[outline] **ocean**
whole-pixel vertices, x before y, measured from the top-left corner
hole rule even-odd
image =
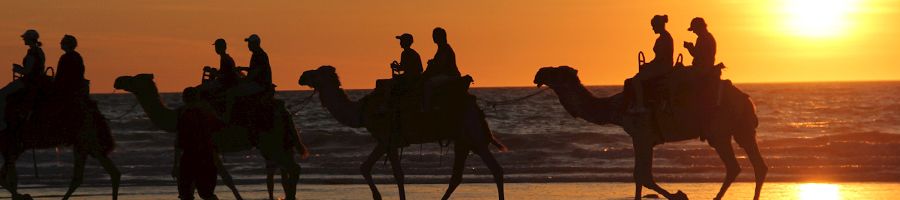
[[[900,82],[842,82],[838,83],[787,83],[737,84],[738,88],[749,94],[755,103],[760,124],[757,139],[763,155],[770,168],[768,180],[772,182],[800,183],[805,182],[854,182],[877,183],[900,181]],[[553,93],[548,91],[524,101],[492,107],[482,103],[489,124],[496,136],[510,148],[510,152],[493,152],[506,171],[506,183],[540,184],[624,182],[629,188],[620,200],[629,196],[633,155],[630,138],[618,126],[593,124],[572,117],[564,110]],[[302,162],[301,183],[325,186],[332,184],[363,184],[358,167],[376,144],[365,129],[349,128],[338,123],[322,107],[317,97],[306,105],[298,105],[311,91],[283,91],[276,95],[299,113],[293,118],[313,156]],[[110,156],[123,173],[122,184],[130,187],[175,186],[170,174],[173,158],[174,135],[153,127],[139,106],[132,108],[136,101],[134,96],[121,91],[116,94],[96,94],[92,96],[109,120],[118,146]],[[654,173],[656,180],[662,183],[699,183],[717,185],[725,175],[724,166],[712,148],[698,140],[661,144],[654,151]],[[29,188],[66,187],[71,177],[72,152],[69,148],[28,151],[18,160],[19,184]],[[452,151],[435,143],[411,146],[403,150],[402,161],[408,184],[447,184],[453,157]],[[257,185],[265,182],[264,162],[257,150],[225,154],[225,164],[238,184]],[[470,92],[485,100],[505,100],[525,95],[539,90],[533,87],[512,87],[508,88],[473,88]],[[472,154],[466,165],[464,182],[491,183],[490,173],[477,156]],[[89,159],[85,173],[85,186],[92,187],[108,185],[108,177],[96,161]],[[752,168],[743,151],[735,145],[738,158],[743,170],[737,181],[753,181]],[[384,184],[393,182],[389,166],[380,161],[374,169],[376,182]],[[597,96],[607,96],[621,91],[621,86],[593,86],[588,88]],[[162,94],[164,102],[173,108],[181,105],[179,94]],[[370,90],[349,90],[348,95],[355,100],[367,94]],[[33,160],[37,161],[40,178],[34,178]],[[487,194],[496,195],[490,189]]]

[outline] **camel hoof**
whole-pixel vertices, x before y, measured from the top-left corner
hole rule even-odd
[[[673,194],[671,200],[689,200],[688,196],[680,190]]]

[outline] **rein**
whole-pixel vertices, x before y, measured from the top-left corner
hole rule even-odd
[[[123,113],[115,117],[109,119],[110,121],[115,120],[119,120],[123,118],[123,117],[132,113],[139,104],[141,102],[137,101],[126,111]],[[110,93],[112,94],[116,94],[117,89],[115,89]]]
[[[294,115],[295,116],[299,114],[300,110],[301,112],[303,107],[304,108],[307,103],[311,102],[311,101],[314,96],[318,91],[314,89],[311,93],[311,94],[306,97],[298,104],[297,104],[290,109],[293,116]]]
[[[525,100],[540,94],[549,89],[550,89],[550,87],[546,87],[542,89],[527,95],[516,98],[504,100],[496,101],[487,100],[482,98],[476,97],[479,100],[484,102],[488,105],[493,108],[496,108],[496,106],[501,105],[510,104]]]

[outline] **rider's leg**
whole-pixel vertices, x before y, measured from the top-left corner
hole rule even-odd
[[[5,109],[7,104],[6,100],[8,95],[18,91],[25,87],[21,80],[16,80],[11,83],[7,86],[1,89],[0,90],[0,130],[3,130],[7,128],[7,124],[5,120],[5,113],[6,115]]]
[[[641,112],[646,112],[647,110],[644,99],[643,80],[639,73],[633,78],[628,80],[626,84],[629,84],[633,88],[634,94],[634,103],[630,110],[632,112],[640,113]]]

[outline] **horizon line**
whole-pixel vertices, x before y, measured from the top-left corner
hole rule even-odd
[[[803,84],[826,83],[867,83],[890,82],[900,82],[900,79],[894,79],[892,80],[841,80],[819,81],[782,81],[760,82],[734,82],[735,84],[742,85],[747,84],[751,85],[764,84]],[[471,87],[469,88],[486,89],[515,88],[533,88],[536,86],[520,85],[514,85],[512,86],[479,86]],[[129,92],[108,92],[96,93],[92,92],[88,94],[94,95],[95,94],[99,95],[122,94],[129,94]],[[598,84],[596,85],[584,85],[587,87],[607,87],[622,86],[622,84],[618,84],[614,85],[610,84]],[[312,89],[295,89],[293,90],[276,90],[276,92],[284,92],[307,91],[312,91]],[[347,90],[370,90],[375,88],[341,88]],[[179,91],[160,91],[160,93],[179,93]],[[118,89],[113,91],[119,91]],[[730,80],[728,79],[722,79],[725,80]]]

